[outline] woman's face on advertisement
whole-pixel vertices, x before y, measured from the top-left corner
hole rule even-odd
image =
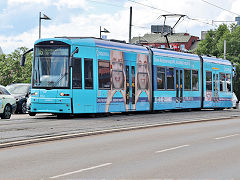
[[[138,81],[140,90],[141,89],[147,89],[148,87],[147,88],[148,82],[148,75],[145,73],[141,74],[143,73],[139,73],[138,76]]]
[[[123,80],[124,82],[123,73],[123,59],[122,52],[118,51],[113,51],[112,54],[112,78],[113,88],[117,89],[121,89],[123,86]]]
[[[138,81],[140,89],[147,89],[148,81],[148,73],[147,75],[148,70],[147,72],[148,67],[147,56],[145,55],[140,54],[138,58]]]
[[[138,71],[144,73],[148,72],[147,71],[147,67],[148,63],[147,60],[147,56],[142,54],[141,53],[138,57]]]

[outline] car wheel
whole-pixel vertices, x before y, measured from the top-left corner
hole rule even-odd
[[[6,105],[4,109],[4,111],[1,117],[3,119],[10,119],[11,115],[11,106],[10,105]]]
[[[23,102],[22,102],[21,106],[20,113],[25,114],[27,113],[26,101],[25,101]]]

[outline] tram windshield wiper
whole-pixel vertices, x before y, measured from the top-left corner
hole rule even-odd
[[[67,77],[65,76],[69,74],[66,72],[65,73],[61,75],[59,79],[53,84],[53,87],[57,87],[56,86],[64,77]]]

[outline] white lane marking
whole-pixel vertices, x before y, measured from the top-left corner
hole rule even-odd
[[[228,138],[240,135],[238,134],[233,134],[231,135],[220,137],[215,138],[216,140]]]
[[[82,172],[95,169],[98,168],[104,167],[113,164],[111,163],[107,163],[103,164],[96,166],[91,167],[83,169],[82,169],[75,171],[67,173],[66,173],[59,175],[51,177],[48,177],[52,179],[53,179],[65,176],[73,174]]]
[[[183,146],[179,146],[171,148],[158,151],[154,152],[156,153],[160,153],[168,151],[175,150],[181,148],[191,146],[189,145],[181,145]]]

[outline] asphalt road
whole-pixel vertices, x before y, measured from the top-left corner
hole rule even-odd
[[[145,179],[164,178],[225,179],[239,179],[240,175],[239,171],[240,163],[240,119],[232,119],[228,120],[177,125],[123,132],[85,137],[65,140],[41,143],[4,149],[0,149],[0,179],[81,179],[98,179],[102,178],[109,179]]]
[[[219,111],[207,110],[187,112],[166,112],[150,114],[146,113],[132,114],[127,115],[123,114],[116,114],[112,116],[105,117],[101,116],[94,118],[86,116],[78,117],[71,119],[58,119],[50,114],[40,114],[34,117],[30,117],[28,114],[22,115],[14,115],[8,120],[0,119],[0,146],[5,143],[14,142],[23,140],[27,140],[37,138],[48,137],[52,136],[65,135],[76,133],[85,133],[105,130],[109,130],[119,128],[126,128],[140,126],[178,122],[207,119],[215,118],[215,119],[227,117],[238,116],[240,115],[240,110],[226,109],[228,110]]]

